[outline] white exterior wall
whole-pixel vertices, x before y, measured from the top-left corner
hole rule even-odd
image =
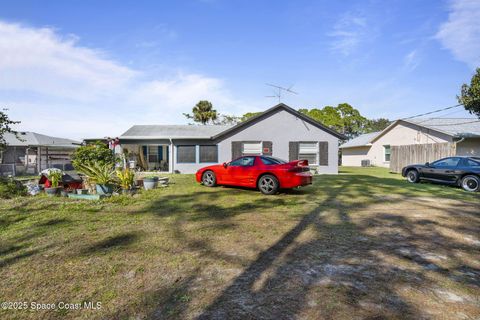
[[[367,159],[371,161],[371,165],[389,168],[389,162],[386,162],[384,158],[384,146],[388,145],[392,146],[418,144],[453,142],[453,141],[451,136],[416,125],[404,122],[401,122],[382,135],[368,147],[368,152],[364,155],[358,155],[351,149],[358,149],[356,148],[350,148],[342,149],[342,165],[349,166],[361,166],[361,160]]]
[[[319,173],[338,174],[338,138],[327,132],[312,125],[284,110],[281,110],[267,118],[254,124],[231,136],[219,142],[218,147],[219,163],[230,161],[232,156],[231,146],[233,141],[272,141],[272,156],[280,158],[288,161],[289,157],[289,141],[328,141],[328,166],[317,166]]]
[[[367,159],[368,159],[368,152],[370,148],[371,147],[354,147],[350,148],[342,149],[342,166],[361,166],[361,161]]]

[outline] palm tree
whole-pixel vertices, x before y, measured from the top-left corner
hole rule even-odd
[[[201,124],[205,125],[209,122],[212,121],[212,122],[217,119],[218,115],[217,111],[214,109],[212,103],[206,100],[201,100],[193,107],[192,112],[193,115],[188,114],[184,113],[184,114],[188,119],[192,119],[196,122],[203,123]]]

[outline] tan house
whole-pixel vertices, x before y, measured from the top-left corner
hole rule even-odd
[[[456,145],[456,155],[480,155],[480,120],[469,118],[430,118],[428,119],[420,119],[398,120],[382,131],[361,135],[351,140],[340,146],[342,157],[342,165],[347,166],[366,166],[371,165],[375,166],[390,167],[391,146],[395,146],[421,144],[452,143]]]

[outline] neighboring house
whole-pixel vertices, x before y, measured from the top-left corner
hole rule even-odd
[[[49,167],[57,167],[64,170],[71,170],[70,156],[74,149],[80,146],[80,142],[68,139],[49,136],[33,132],[19,132],[18,139],[14,134],[8,133],[4,135],[7,145],[3,151],[0,151],[0,175],[35,174]]]
[[[338,170],[338,148],[339,142],[344,136],[282,103],[246,121],[234,126],[182,125],[136,125],[132,127],[119,137],[122,151],[128,152],[127,158],[136,162],[147,170],[159,170],[172,172],[193,173],[203,166],[219,163],[228,162],[243,155],[269,155],[287,160],[307,159],[312,166],[316,168],[318,173],[327,173],[336,174]]]
[[[351,140],[340,146],[342,157],[342,165],[347,166],[361,166],[363,161],[375,166],[389,167],[390,163],[391,146],[395,146],[419,144],[450,143],[456,144],[456,155],[480,155],[480,120],[469,118],[431,118],[429,119],[420,119],[398,120],[382,131],[361,135]]]

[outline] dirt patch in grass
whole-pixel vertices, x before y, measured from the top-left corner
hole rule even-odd
[[[364,171],[349,170],[340,176],[318,176],[313,186],[266,197],[255,191],[226,188],[205,188],[194,183],[192,176],[171,176],[175,184],[171,187],[142,194],[136,198],[121,197],[99,202],[84,202],[65,199],[36,198],[2,202],[0,206],[0,277],[0,301],[70,302],[101,301],[102,309],[40,311],[0,310],[1,319],[31,318],[128,319],[218,319],[233,318],[294,319],[411,318],[474,319],[480,317],[480,197],[453,188],[426,184],[412,185],[377,168]]]

